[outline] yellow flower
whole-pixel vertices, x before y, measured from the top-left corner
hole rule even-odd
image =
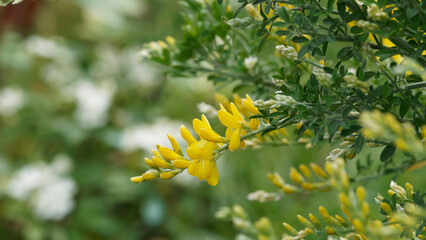
[[[189,164],[188,169],[188,173],[198,178],[200,181],[204,179],[205,180],[212,186],[216,186],[218,182],[219,178],[218,170],[217,169],[216,160],[211,159],[207,160],[203,159],[197,159],[199,160],[194,160]]]

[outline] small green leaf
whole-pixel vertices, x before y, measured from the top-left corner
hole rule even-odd
[[[278,14],[280,18],[287,22],[290,22],[290,17],[285,7],[282,7],[278,8]]]
[[[380,156],[380,160],[383,162],[387,161],[392,157],[395,152],[396,149],[394,145],[392,144],[388,144],[383,150]]]
[[[223,0],[217,0],[218,5],[219,4],[222,4],[223,2]]]
[[[327,8],[328,12],[332,12],[333,8],[335,4],[336,0],[328,0],[327,4]]]

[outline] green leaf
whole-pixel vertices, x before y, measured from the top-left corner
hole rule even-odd
[[[223,2],[223,0],[217,0],[218,5],[219,4],[222,4]]]
[[[309,41],[309,39],[303,36],[296,36],[291,39],[291,40],[296,43],[301,43]]]
[[[299,59],[303,58],[306,53],[309,52],[309,51],[311,47],[310,43],[308,43],[302,47],[299,51],[298,53],[298,57]]]
[[[290,17],[285,7],[282,7],[278,8],[278,14],[280,18],[287,22],[290,22]]]
[[[403,118],[408,111],[410,107],[410,101],[409,99],[405,99],[401,102],[399,112],[401,118]]]
[[[338,52],[337,57],[343,61],[349,60],[353,56],[352,49],[354,48],[350,47],[347,47],[343,48]]]
[[[329,142],[331,142],[335,133],[336,133],[339,128],[340,124],[341,126],[341,121],[337,120],[332,120],[328,126],[328,132],[330,137],[329,138]]]
[[[383,162],[387,161],[392,157],[395,152],[396,149],[394,145],[392,144],[388,144],[383,150],[380,156],[380,160]]]
[[[358,135],[357,139],[355,141],[354,146],[354,150],[356,154],[360,153],[364,145],[365,140],[363,136],[362,135]]]
[[[327,8],[328,12],[332,12],[333,8],[335,4],[336,0],[328,0],[327,4]]]

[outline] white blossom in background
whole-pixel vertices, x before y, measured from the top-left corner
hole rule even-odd
[[[91,129],[103,126],[106,123],[108,115],[108,111],[112,101],[114,92],[115,92],[115,87],[105,82],[101,84],[96,84],[90,81],[83,80],[76,83],[74,87],[74,96],[76,101],[77,107],[75,112],[75,116],[81,127],[87,129]]]
[[[71,161],[69,157],[65,155],[57,155],[50,165],[45,162],[32,163],[25,166],[15,172],[12,176],[7,186],[6,193],[13,198],[21,201],[29,203],[34,214],[40,219],[58,221],[62,219],[72,211],[74,207],[74,202],[73,198],[77,190],[76,185],[73,179],[65,174],[71,170]]]
[[[216,117],[217,115],[217,109],[213,106],[204,102],[201,102],[197,104],[197,107],[200,113],[204,114],[210,117]]]
[[[35,35],[29,37],[26,41],[26,48],[28,52],[35,55],[40,57],[54,59],[61,62],[69,62],[74,60],[74,56],[72,50],[67,47],[61,43],[60,39],[50,39]]]
[[[0,115],[6,116],[10,116],[16,113],[24,104],[24,94],[23,90],[17,87],[13,86],[9,87],[6,87],[0,90]]]
[[[169,133],[175,137],[179,142],[180,136],[180,128],[181,124],[170,120],[164,119],[158,119],[155,123],[151,124],[146,124],[130,127],[124,130],[121,136],[120,141],[120,146],[122,150],[129,152],[134,151],[139,149],[143,150],[148,151],[156,147],[156,143],[165,146],[171,145],[166,135]]]
[[[248,69],[253,69],[255,66],[258,60],[259,59],[255,56],[250,56],[244,59],[244,66]]]

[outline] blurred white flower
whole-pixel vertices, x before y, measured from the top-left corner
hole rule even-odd
[[[120,146],[122,150],[129,152],[134,151],[140,149],[144,150],[149,151],[153,148],[158,144],[165,146],[169,146],[170,144],[167,135],[169,133],[175,137],[179,142],[180,130],[180,124],[166,119],[158,119],[155,123],[130,127],[124,130],[121,136],[120,141]]]
[[[26,41],[26,45],[27,51],[37,56],[45,58],[49,58],[57,60],[63,62],[68,62],[74,59],[73,52],[69,49],[63,44],[61,44],[58,40],[54,40],[35,35],[29,37]]]
[[[202,113],[205,114],[210,117],[214,117],[217,116],[217,111],[215,107],[211,105],[204,102],[201,102],[197,104],[197,106],[198,110]]]
[[[24,91],[17,87],[13,86],[11,87],[7,87],[0,90],[0,115],[9,116],[10,116],[16,113],[24,104]]]
[[[73,197],[76,190],[76,186],[74,181],[70,179],[60,179],[45,186],[39,189],[34,198],[32,204],[34,208],[34,211],[37,216],[42,219],[53,220],[58,221],[64,218],[74,207],[74,202]]]
[[[13,198],[22,201],[28,201],[32,208],[36,216],[42,219],[58,221],[62,219],[74,209],[74,202],[73,197],[76,191],[76,185],[74,180],[63,174],[71,169],[71,161],[67,155],[58,155],[50,165],[43,162],[29,164],[23,167],[14,173],[7,186],[6,193]]]
[[[86,129],[91,129],[103,126],[107,120],[107,113],[111,103],[115,89],[113,86],[109,85],[105,82],[102,84],[95,85],[94,83],[86,80],[83,80],[76,83],[74,87],[74,94],[77,104],[77,108],[75,114],[76,117],[81,126]]]
[[[244,59],[244,65],[247,69],[251,69],[254,68],[254,67],[256,64],[258,60],[259,59],[255,56],[250,56]]]

